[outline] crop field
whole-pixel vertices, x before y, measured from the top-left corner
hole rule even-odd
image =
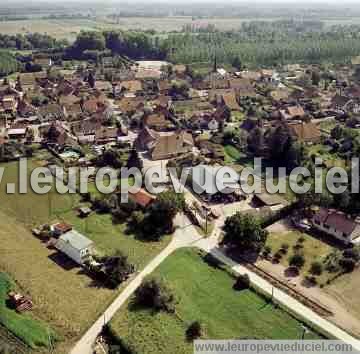
[[[58,39],[67,39],[72,42],[81,30],[94,30],[115,29],[132,30],[136,29],[147,30],[154,30],[161,32],[180,31],[186,25],[193,25],[197,27],[205,27],[208,25],[215,25],[218,29],[226,31],[226,30],[239,29],[242,22],[257,21],[274,21],[281,18],[211,18],[193,19],[187,16],[159,17],[121,17],[117,22],[110,21],[104,17],[99,16],[95,19],[32,19],[13,21],[0,21],[0,33],[7,34],[15,34],[19,33],[24,34],[37,32],[42,33],[46,33]],[[354,17],[355,18],[334,19],[330,18],[324,20],[326,26],[330,26],[339,24],[343,25],[360,24],[360,18]]]
[[[9,274],[23,291],[31,296],[34,303],[33,315],[50,326],[59,336],[59,341],[56,353],[62,354],[66,353],[69,347],[99,316],[121,290],[115,291],[104,288],[95,282],[77,266],[55,250],[47,248],[45,244],[31,234],[30,228],[37,225],[57,220],[63,220],[72,224],[78,231],[82,232],[94,241],[97,249],[102,253],[113,253],[117,248],[128,254],[130,260],[140,269],[168,243],[170,237],[166,237],[161,243],[148,243],[137,240],[131,235],[126,235],[124,224],[113,225],[110,215],[101,215],[94,213],[87,219],[81,219],[76,216],[76,209],[79,204],[79,195],[60,195],[54,191],[46,195],[38,195],[30,191],[26,194],[18,194],[9,195],[5,193],[5,187],[7,182],[16,182],[18,174],[18,167],[16,161],[2,166],[5,170],[0,189],[1,202],[0,207],[0,222],[2,226],[0,230],[1,245],[0,250],[0,271]],[[37,165],[34,159],[30,164],[29,168]]]

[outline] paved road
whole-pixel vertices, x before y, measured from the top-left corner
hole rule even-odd
[[[92,354],[92,346],[102,329],[104,324],[108,323],[113,316],[135,291],[139,286],[144,278],[151,273],[173,252],[177,249],[184,247],[196,247],[210,253],[219,260],[230,267],[236,274],[248,274],[252,283],[270,295],[273,293],[273,297],[277,302],[282,304],[300,316],[319,327],[334,337],[347,343],[351,343],[355,349],[360,350],[360,341],[356,339],[347,333],[302,304],[281,290],[273,287],[270,283],[251,271],[227,257],[218,247],[218,242],[221,232],[221,227],[224,221],[224,216],[217,220],[212,235],[207,238],[202,238],[198,233],[196,229],[185,216],[181,215],[176,218],[177,229],[170,244],[143,269],[127,286],[105,312],[91,327],[74,347],[70,354]]]
[[[347,333],[329,321],[323,318],[309,308],[304,305],[281,290],[273,287],[272,284],[267,281],[255,273],[243,266],[235,262],[226,256],[218,246],[219,230],[222,220],[219,220],[213,233],[210,238],[200,240],[195,243],[197,247],[213,255],[217,259],[231,268],[236,274],[248,274],[252,283],[266,293],[270,295],[273,293],[273,297],[278,303],[282,304],[301,317],[321,328],[334,337],[347,343],[351,343],[356,350],[360,351],[360,341]]]
[[[175,223],[178,227],[173,236],[171,243],[145,267],[127,286],[119,295],[112,304],[108,307],[104,313],[91,327],[80,340],[76,343],[75,347],[71,350],[70,354],[93,354],[92,347],[96,339],[101,332],[104,325],[108,323],[114,315],[120,308],[131,296],[140,285],[143,279],[150,274],[173,252],[177,249],[184,247],[192,247],[201,237],[185,215],[178,215],[175,221]]]

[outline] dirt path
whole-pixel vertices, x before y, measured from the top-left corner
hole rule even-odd
[[[333,297],[318,287],[308,287],[303,285],[304,278],[302,276],[292,277],[288,277],[284,274],[286,267],[280,264],[274,264],[268,261],[263,260],[256,262],[256,266],[257,266],[292,287],[305,296],[318,303],[333,312],[334,316],[328,318],[330,320],[339,326],[359,337],[360,337],[360,320],[350,313],[345,306]]]

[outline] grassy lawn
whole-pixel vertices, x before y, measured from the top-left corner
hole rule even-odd
[[[301,271],[306,274],[312,262],[317,261],[322,261],[326,256],[332,252],[333,248],[329,245],[320,240],[317,239],[308,234],[297,231],[290,231],[288,232],[270,233],[267,240],[266,245],[271,247],[273,255],[282,247],[282,245],[285,243],[289,245],[289,249],[287,254],[283,256],[280,262],[282,264],[286,267],[289,265],[288,261],[289,257],[293,255],[294,251],[293,247],[297,242],[300,237],[304,238],[303,247],[302,251],[305,257],[305,264]]]
[[[314,144],[316,145],[309,146],[308,149],[308,155],[310,158],[313,154],[314,155],[321,158],[324,162],[327,168],[336,167],[341,167],[345,168],[346,166],[345,161],[336,154],[332,153],[331,152],[329,147],[319,144]]]
[[[333,120],[327,120],[320,123],[320,128],[325,131],[330,133],[331,130],[338,124],[335,119]]]
[[[238,161],[245,156],[235,147],[231,145],[226,145],[224,146],[225,156],[225,162],[229,164],[230,164],[234,163]]]
[[[61,255],[55,250],[49,249],[39,240],[31,234],[31,227],[44,223],[59,220],[63,220],[70,223],[78,230],[94,241],[98,250],[103,253],[112,253],[118,248],[129,255],[129,259],[140,269],[158,253],[171,240],[169,236],[159,243],[149,243],[138,240],[131,235],[125,235],[125,225],[113,225],[110,215],[100,215],[94,213],[86,219],[81,219],[76,216],[76,210],[79,204],[79,195],[70,194],[61,195],[53,191],[46,195],[38,195],[29,190],[27,194],[6,194],[6,183],[16,182],[18,173],[18,166],[15,162],[2,165],[5,169],[0,189],[1,202],[0,207],[0,222],[2,226],[0,233],[1,244],[0,251],[0,270],[10,275],[21,289],[23,293],[28,293],[34,301],[33,315],[37,318],[50,325],[59,336],[60,340],[57,349],[59,354],[67,353],[72,342],[88,328],[111,302],[118,292],[96,286],[90,277],[82,272],[80,268],[72,264],[66,257]],[[29,168],[36,166],[37,162],[29,162]]]
[[[43,323],[37,320],[29,313],[20,314],[13,310],[7,307],[6,303],[8,296],[8,292],[15,289],[15,284],[8,275],[4,273],[0,273],[0,323],[30,347],[34,349],[38,347],[50,347],[49,338],[50,335],[54,340],[56,338],[55,333]]]
[[[240,122],[244,120],[245,116],[243,112],[232,112],[231,115],[231,121],[234,122]]]
[[[280,308],[276,308],[252,290],[237,292],[232,289],[234,278],[223,269],[214,267],[207,264],[195,250],[183,249],[178,251],[167,259],[155,272],[157,276],[161,276],[177,294],[178,300],[176,307],[176,315],[172,315],[162,312],[155,312],[145,309],[132,309],[129,303],[115,316],[110,325],[112,331],[131,352],[140,354],[151,353],[193,353],[192,343],[186,341],[185,332],[190,323],[196,320],[201,321],[205,328],[205,338],[217,339],[240,338],[296,339],[300,337],[302,332],[300,323]],[[307,337],[317,337],[313,332]]]

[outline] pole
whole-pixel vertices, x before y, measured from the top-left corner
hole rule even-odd
[[[206,211],[206,222],[205,231],[207,237],[208,235],[208,211]]]

